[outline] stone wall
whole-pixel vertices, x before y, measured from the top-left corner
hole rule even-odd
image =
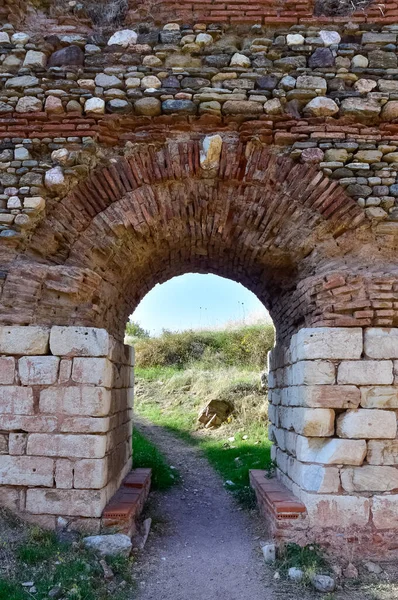
[[[301,163],[310,162],[343,187],[371,219],[395,221],[397,213],[397,74],[396,31],[394,25],[360,25],[352,21],[324,30],[320,24],[269,30],[258,26],[242,32],[221,24],[169,25],[146,28],[144,32],[130,30],[112,35],[85,31],[77,33],[74,25],[48,35],[32,31],[22,32],[7,24],[0,33],[1,55],[0,78],[3,85],[0,96],[0,236],[8,239],[25,231],[42,218],[46,205],[85,178],[98,163],[108,162],[126,152],[126,145],[142,142],[155,144],[190,131],[198,137],[206,133],[234,134],[243,142],[256,139]]]
[[[299,542],[318,540],[336,548],[354,538],[360,543],[380,544],[384,556],[393,550],[397,510],[396,423],[397,331],[398,321],[398,151],[398,112],[397,3],[393,0],[347,16],[325,17],[319,2],[232,2],[156,3],[156,15],[140,13],[140,2],[132,2],[119,31],[94,27],[77,3],[65,3],[65,10],[34,8],[26,2],[0,1],[0,69],[0,502],[51,528],[59,516],[74,520],[74,526],[98,529],[103,508],[131,466],[131,357],[121,343],[127,317],[153,285],[189,271],[216,273],[243,283],[265,303],[275,321],[279,343],[271,356],[271,430],[279,478],[306,504],[305,517],[300,502],[293,532]]]
[[[398,403],[398,330],[378,328],[357,329],[337,328],[303,329],[293,336],[288,350],[271,352],[269,361],[270,371],[270,437],[275,443],[272,450],[277,466],[278,478],[306,505],[307,515],[294,523],[296,539],[303,542],[315,539],[334,548],[358,544],[362,555],[389,555],[394,549],[395,529],[398,523],[397,413]],[[363,543],[371,543],[368,548],[363,548]]]
[[[103,509],[131,467],[132,442],[133,356],[132,348],[119,344],[102,329],[65,327],[0,327],[0,498],[2,506],[8,506],[25,518],[51,528],[55,528],[57,516],[73,523],[73,527],[93,531],[98,530]]]

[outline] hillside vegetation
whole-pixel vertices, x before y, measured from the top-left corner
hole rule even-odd
[[[218,368],[232,365],[262,371],[265,366],[268,352],[274,346],[274,327],[270,324],[264,325],[255,325],[219,330],[191,330],[179,332],[164,331],[160,337],[150,338],[147,333],[138,326],[130,327],[130,331],[138,331],[142,337],[132,338],[136,351],[137,366],[144,368],[172,366],[186,369],[190,365],[199,363],[204,368]]]
[[[197,444],[224,479],[226,487],[236,495],[237,499],[247,505],[252,503],[252,494],[249,487],[249,468],[271,468],[270,445],[267,436],[267,389],[260,376],[265,367],[267,354],[274,344],[274,328],[267,324],[212,331],[187,331],[179,333],[165,332],[159,337],[151,338],[141,329],[140,338],[134,338],[136,353],[136,384],[135,407],[136,413],[156,424],[164,427],[190,443]],[[216,428],[207,428],[197,420],[199,413],[211,400],[224,400],[234,407],[225,423]]]

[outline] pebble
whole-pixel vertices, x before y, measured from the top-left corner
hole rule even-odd
[[[324,593],[330,593],[334,591],[336,586],[335,580],[331,577],[326,575],[315,575],[311,580],[313,587],[318,591]]]
[[[371,561],[369,561],[364,563],[364,567],[368,570],[368,572],[376,574],[381,574],[383,570],[380,565],[377,564]]]
[[[300,569],[295,567],[291,567],[288,571],[288,578],[292,581],[297,582],[301,582],[304,576],[304,572]]]

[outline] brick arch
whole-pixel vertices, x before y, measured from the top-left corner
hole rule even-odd
[[[133,227],[138,230],[152,227],[150,215],[146,210],[152,205],[147,196],[148,190],[166,186],[170,187],[177,182],[188,182],[191,197],[203,194],[198,186],[205,185],[206,181],[218,182],[219,186],[257,190],[265,201],[263,205],[269,216],[273,212],[287,224],[287,215],[291,216],[294,223],[299,214],[313,232],[321,223],[329,235],[336,238],[346,231],[354,228],[363,221],[364,215],[352,198],[348,197],[336,181],[332,181],[320,172],[316,166],[298,163],[265,147],[248,144],[224,143],[218,168],[211,172],[211,177],[199,166],[200,145],[198,141],[167,143],[158,149],[154,146],[140,147],[133,157],[116,159],[109,166],[98,169],[87,181],[82,182],[66,197],[55,205],[30,242],[26,251],[29,254],[36,253],[55,263],[63,263],[68,260],[71,249],[96,216],[104,212],[116,202],[130,194],[135,194]],[[225,218],[229,199],[220,205]],[[253,199],[252,206],[257,210],[258,199]]]
[[[271,312],[282,337],[292,333],[299,325],[320,321],[321,309],[310,299],[316,278],[329,276],[331,262],[346,271],[356,230],[364,221],[364,213],[336,182],[330,180],[314,166],[300,164],[261,145],[224,142],[218,166],[208,172],[200,166],[200,141],[190,140],[140,148],[133,156],[115,159],[109,166],[99,169],[53,206],[46,218],[40,224],[16,262],[16,273],[32,261],[40,264],[34,269],[41,283],[30,307],[32,318],[38,322],[103,326],[121,338],[126,319],[145,294],[157,283],[186,272],[211,272],[239,281],[255,293]],[[303,280],[309,285],[303,300]]]

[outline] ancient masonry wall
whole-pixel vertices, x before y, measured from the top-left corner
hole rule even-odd
[[[270,376],[270,437],[275,443],[272,450],[277,467],[277,476],[305,505],[306,513],[287,526],[287,537],[303,543],[316,540],[335,549],[361,544],[360,555],[387,556],[395,547],[395,538],[398,525],[398,448],[397,425],[398,393],[398,329],[362,328],[305,328],[293,336],[289,348],[283,351],[273,350],[269,356]],[[283,537],[283,529],[278,533]]]
[[[321,22],[269,30],[257,25],[240,33],[219,23],[187,25],[173,23],[139,32],[129,30],[100,36],[75,24],[49,24],[46,30],[39,33],[24,32],[7,23],[0,32],[0,141],[0,238],[18,237],[41,218],[53,198],[61,196],[89,173],[102,158],[96,155],[96,148],[114,148],[115,154],[123,154],[129,142],[164,142],[167,138],[189,131],[199,137],[208,132],[235,133],[243,143],[253,138],[290,156],[296,161],[312,163],[342,186],[371,219],[395,221],[398,215],[397,204],[398,74],[396,25],[386,23],[360,24],[346,18],[344,23],[322,26]]]
[[[49,327],[0,327],[0,503],[27,518],[46,527],[55,528],[57,517],[64,517],[74,528],[95,531],[99,529],[103,509],[131,468],[132,443],[133,349],[117,342],[103,329],[68,327]]]

